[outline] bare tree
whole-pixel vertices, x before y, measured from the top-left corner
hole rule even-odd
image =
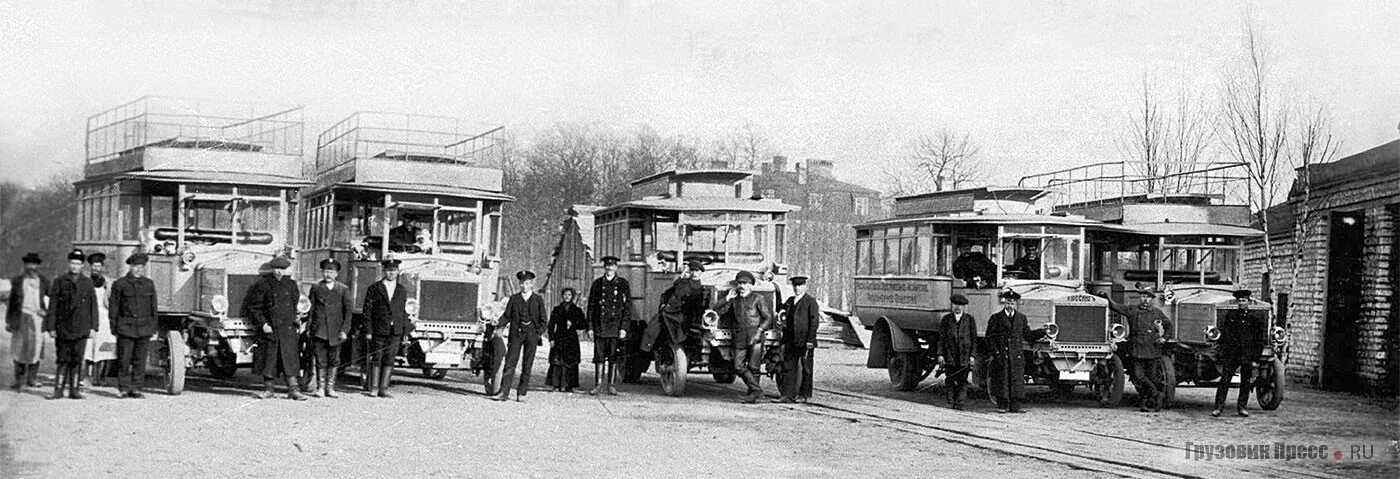
[[[1143,176],[1147,193],[1180,193],[1204,186],[1191,184],[1191,175],[1177,175],[1194,170],[1208,155],[1214,131],[1214,119],[1204,104],[1204,97],[1199,94],[1192,94],[1183,88],[1178,91],[1174,109],[1164,108],[1160,88],[1148,75],[1144,75],[1139,100],[1133,113],[1129,116],[1122,148],[1137,162],[1138,173]]]
[[[1330,198],[1314,198],[1312,183],[1311,166],[1332,162],[1337,158],[1341,144],[1332,134],[1330,118],[1325,107],[1319,107],[1309,115],[1297,115],[1301,119],[1298,125],[1294,143],[1295,147],[1289,151],[1289,160],[1298,173],[1293,190],[1299,195],[1298,207],[1294,208],[1293,245],[1289,291],[1297,291],[1299,276],[1298,272],[1303,261],[1307,245],[1314,229],[1322,217],[1318,213],[1323,210]]]
[[[772,146],[770,140],[751,123],[747,123],[731,132],[728,136],[717,140],[714,144],[713,158],[734,168],[750,170],[756,169],[761,162],[778,154],[777,150]]]
[[[1244,166],[1248,179],[1248,202],[1266,233],[1264,237],[1265,255],[1263,285],[1267,291],[1273,272],[1274,246],[1267,232],[1270,226],[1267,213],[1286,191],[1288,168],[1287,156],[1290,110],[1282,107],[1271,78],[1266,48],[1250,19],[1246,18],[1243,36],[1246,60],[1243,66],[1235,71],[1227,71],[1222,90],[1222,106],[1224,118],[1222,122],[1222,141],[1228,154]]]
[[[971,142],[968,134],[954,132],[948,129],[940,129],[932,134],[922,135],[911,144],[903,165],[884,174],[887,189],[895,196],[934,191],[942,191],[947,187],[952,190],[964,187],[981,178],[982,173],[978,159],[979,147]]]

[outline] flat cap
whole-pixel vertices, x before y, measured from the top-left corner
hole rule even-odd
[[[1238,299],[1249,299],[1252,295],[1252,291],[1247,289],[1240,289],[1242,290],[1237,290],[1233,292],[1233,296]]]
[[[106,255],[100,252],[96,252],[88,255],[86,260],[90,263],[102,263],[106,261]]]
[[[959,294],[953,294],[950,298],[951,303],[957,305],[965,305],[970,304],[968,300],[965,295]]]
[[[748,271],[741,271],[736,274],[735,279],[736,283],[740,283],[745,282],[752,284],[756,283],[756,279],[752,273]]]
[[[789,278],[789,282],[794,286],[805,285],[810,277],[798,275],[800,276],[793,276]]]
[[[36,253],[31,252],[22,257],[22,262],[32,264],[42,264],[42,258]]]
[[[277,269],[286,269],[291,266],[291,262],[287,258],[279,256],[274,258],[268,263],[270,268]]]
[[[686,265],[689,270],[694,271],[705,271],[704,264],[700,261],[696,259],[692,259],[687,261],[686,260]]]
[[[146,253],[140,252],[136,252],[131,255],[126,259],[125,263],[129,265],[146,265],[149,261],[149,257]]]

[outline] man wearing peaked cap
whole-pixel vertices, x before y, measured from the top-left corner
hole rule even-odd
[[[110,294],[108,313],[112,332],[116,335],[119,376],[118,385],[121,395],[128,398],[142,398],[149,339],[157,333],[157,304],[155,283],[145,275],[149,257],[145,253],[137,252],[129,256],[125,262],[129,265],[127,274],[113,282]]]
[[[1165,395],[1166,389],[1163,367],[1163,347],[1173,331],[1173,325],[1168,317],[1153,304],[1157,293],[1150,288],[1140,288],[1137,292],[1140,302],[1136,307],[1127,307],[1108,298],[1110,309],[1124,317],[1129,332],[1128,343],[1128,369],[1132,382],[1142,398],[1141,412],[1158,411],[1165,406],[1168,399]]]
[[[604,274],[592,282],[587,300],[587,316],[594,346],[593,361],[595,365],[595,386],[590,394],[594,395],[603,394],[616,395],[617,391],[614,385],[618,365],[624,358],[620,351],[632,325],[631,294],[629,282],[618,274],[618,257],[607,256],[601,259],[604,266]]]
[[[404,281],[400,281],[400,259],[386,258],[381,263],[383,274],[382,279],[372,284],[366,292],[363,307],[364,313],[368,320],[371,339],[370,364],[369,371],[363,381],[367,393],[372,393],[377,389],[376,396],[391,399],[390,389],[395,358],[404,339],[414,328],[407,309],[408,299],[415,296]]]
[[[264,383],[264,390],[254,396],[259,399],[268,399],[275,395],[274,381],[281,376],[288,390],[288,398],[300,401],[308,400],[295,383],[299,373],[301,352],[300,319],[297,307],[301,294],[299,286],[285,271],[291,266],[289,259],[279,256],[267,263],[271,270],[250,287],[245,296],[242,310],[250,323],[260,333],[259,344],[262,362],[260,370]]]
[[[55,339],[57,368],[54,391],[50,399],[64,398],[65,387],[73,399],[84,398],[77,386],[87,339],[98,327],[97,297],[91,278],[82,273],[86,263],[86,255],[80,250],[75,250],[68,255],[68,273],[54,280],[49,314],[44,319],[44,331]]]
[[[542,298],[535,291],[535,274],[528,270],[515,273],[521,290],[510,296],[507,302],[506,309],[497,326],[509,330],[507,351],[502,368],[502,375],[499,385],[499,393],[491,398],[503,402],[509,399],[511,388],[516,386],[516,400],[522,402],[529,388],[536,351],[548,323],[546,306]],[[520,374],[517,384],[515,373],[518,362]]]
[[[789,278],[795,294],[785,302],[784,309],[788,315],[785,322],[781,325],[783,348],[782,355],[783,371],[778,377],[780,396],[776,403],[804,402],[812,396],[812,386],[814,353],[817,343],[816,334],[821,318],[820,304],[808,293],[808,277],[799,275]]]
[[[18,390],[26,386],[35,387],[40,386],[37,375],[44,344],[42,331],[44,319],[47,314],[51,283],[49,279],[37,271],[43,260],[38,254],[31,252],[22,257],[24,270],[21,274],[10,279],[12,288],[7,307],[6,322],[6,331],[11,334],[10,352],[15,366],[15,381],[11,388]]]
[[[1265,341],[1265,331],[1267,327],[1265,316],[1248,314],[1252,292],[1248,290],[1239,290],[1232,293],[1236,299],[1237,308],[1226,313],[1219,325],[1221,334],[1216,347],[1216,358],[1220,365],[1220,376],[1212,416],[1218,418],[1228,396],[1231,379],[1237,369],[1240,377],[1237,404],[1237,416],[1248,417],[1247,406],[1253,378],[1254,363],[1261,356]]]
[[[1024,368],[1025,362],[1022,352],[1026,343],[1041,340],[1048,332],[1045,328],[1031,330],[1028,326],[1026,316],[1017,310],[1017,303],[1021,297],[1019,293],[1009,289],[1000,294],[1002,309],[989,317],[985,336],[990,358],[988,366],[988,378],[991,395],[995,398],[999,412],[1025,413],[1021,403],[1025,396]]]
[[[348,338],[352,322],[353,308],[349,286],[337,280],[342,265],[333,258],[325,258],[319,264],[322,274],[322,279],[310,288],[308,296],[311,306],[308,316],[308,333],[314,358],[317,382],[312,396],[338,398],[335,388],[336,370],[339,366],[341,346]]]
[[[747,271],[740,271],[735,277],[736,289],[732,289],[713,306],[713,310],[720,315],[731,313],[738,324],[733,338],[734,354],[733,364],[739,377],[743,379],[747,392],[740,398],[741,402],[749,404],[755,403],[763,394],[758,374],[763,360],[762,353],[762,345],[763,333],[774,326],[775,314],[772,306],[759,295],[753,293],[754,275]]]
[[[976,319],[965,311],[969,301],[963,294],[953,294],[950,298],[952,312],[946,314],[940,319],[937,363],[943,366],[945,373],[945,384],[949,385],[948,400],[954,410],[962,410],[965,406],[968,375],[977,357]]]

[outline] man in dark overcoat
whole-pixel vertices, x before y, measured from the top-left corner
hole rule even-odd
[[[349,287],[337,280],[342,266],[339,262],[331,258],[325,258],[319,264],[323,279],[311,287],[308,295],[311,305],[308,328],[317,369],[318,382],[313,396],[334,398],[338,397],[335,390],[336,370],[339,366],[341,345],[348,337],[352,321],[353,307]]]
[[[1265,341],[1265,325],[1263,317],[1249,314],[1252,292],[1248,290],[1239,290],[1234,292],[1237,308],[1226,313],[1219,327],[1221,334],[1217,343],[1215,355],[1221,373],[1218,383],[1212,417],[1219,417],[1229,393],[1231,380],[1238,368],[1240,378],[1237,405],[1237,416],[1248,417],[1247,407],[1252,381],[1255,361],[1261,356]]]
[[[11,334],[10,352],[15,366],[15,379],[12,389],[20,390],[26,386],[39,387],[37,376],[44,345],[42,329],[44,318],[47,314],[51,283],[49,278],[37,271],[43,261],[37,253],[28,253],[22,259],[24,269],[23,273],[10,279],[11,291],[8,301],[6,319],[6,331]]]
[[[49,313],[45,318],[43,330],[55,339],[57,368],[54,391],[50,399],[62,399],[66,387],[72,399],[84,399],[77,385],[82,369],[87,339],[99,326],[97,298],[93,282],[83,271],[87,256],[80,250],[75,250],[68,255],[68,273],[55,280],[51,288],[52,294]]]
[[[270,271],[250,287],[245,300],[246,309],[244,313],[253,328],[260,333],[259,348],[263,349],[263,364],[261,370],[264,382],[264,390],[255,396],[259,399],[266,399],[275,396],[274,381],[281,375],[288,390],[288,398],[300,401],[307,400],[294,382],[299,375],[300,341],[301,324],[297,309],[297,305],[301,295],[298,285],[285,271],[291,266],[289,259],[278,257],[268,263]]]
[[[1165,402],[1165,380],[1162,368],[1163,346],[1173,330],[1171,321],[1162,311],[1154,306],[1155,293],[1147,289],[1138,290],[1140,302],[1136,307],[1128,308],[1110,300],[1110,307],[1117,313],[1124,316],[1129,332],[1127,350],[1130,377],[1135,387],[1142,397],[1141,412],[1160,411]]]
[[[821,315],[820,305],[809,293],[808,277],[799,275],[789,278],[794,290],[794,297],[788,298],[784,306],[787,316],[782,326],[782,372],[779,377],[780,397],[774,401],[780,403],[805,402],[812,396],[813,362],[817,342],[816,333],[820,325]]]
[[[976,339],[976,319],[965,311],[969,301],[963,294],[953,294],[950,298],[952,312],[945,314],[940,320],[938,343],[938,364],[943,366],[945,374],[945,383],[948,387],[948,401],[953,409],[960,410],[965,409],[966,393],[969,372],[977,360]]]
[[[409,299],[415,295],[400,278],[400,260],[391,258],[382,261],[383,278],[368,287],[362,310],[370,322],[371,346],[370,368],[366,380],[367,392],[377,387],[377,397],[392,398],[389,391],[396,357],[405,337],[415,329],[408,308]]]
[[[630,283],[618,274],[619,257],[607,256],[601,259],[604,266],[604,275],[594,280],[590,287],[587,311],[591,334],[591,339],[594,344],[593,361],[595,365],[595,386],[589,394],[596,395],[606,393],[612,395],[618,394],[615,385],[617,363],[625,359],[621,355],[622,341],[626,339],[632,319]]]
[[[733,339],[734,351],[733,363],[737,374],[745,384],[747,391],[740,399],[742,403],[753,404],[764,395],[759,380],[759,373],[762,362],[762,345],[763,333],[773,326],[774,317],[773,306],[752,291],[756,280],[754,275],[748,271],[740,271],[735,278],[735,287],[714,305],[713,310],[720,315],[731,313],[737,325]]]
[[[685,341],[689,330],[698,325],[707,307],[703,283],[696,278],[697,274],[704,271],[704,264],[697,260],[691,260],[670,287],[663,293],[659,314],[655,316],[655,320],[648,323],[641,342],[641,350],[652,351],[656,348],[656,341],[661,335],[664,329],[668,336],[668,344],[678,344]]]
[[[142,399],[148,346],[150,339],[158,333],[156,288],[154,282],[146,276],[148,257],[145,253],[137,252],[127,258],[128,274],[114,281],[110,295],[108,311],[111,323],[111,329],[117,337],[118,365],[119,372],[118,387],[123,397]]]
[[[988,378],[992,395],[996,400],[998,412],[1025,413],[1021,403],[1025,396],[1025,362],[1023,351],[1027,342],[1037,341],[1047,335],[1044,328],[1032,330],[1028,326],[1026,317],[1016,309],[1021,296],[1016,291],[1008,290],[999,295],[1002,309],[989,317],[986,333],[986,342],[989,349],[990,359],[988,367]]]
[[[546,307],[543,300],[534,289],[535,274],[530,271],[521,271],[515,274],[520,286],[520,291],[510,297],[507,303],[506,309],[497,327],[509,331],[508,345],[499,392],[493,399],[499,401],[508,401],[517,361],[520,365],[520,375],[516,399],[522,401],[528,390],[533,363],[538,345],[547,325]]]

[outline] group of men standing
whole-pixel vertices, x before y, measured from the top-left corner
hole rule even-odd
[[[126,259],[128,273],[108,285],[104,265],[107,257],[101,253],[86,255],[80,250],[73,250],[67,257],[66,273],[52,281],[38,271],[44,260],[37,254],[30,253],[21,258],[25,272],[10,279],[11,291],[7,306],[6,329],[11,335],[10,351],[14,365],[14,390],[42,386],[37,376],[44,345],[43,335],[48,334],[55,342],[57,370],[50,399],[68,398],[83,399],[82,385],[90,363],[111,359],[116,361],[120,397],[142,399],[147,345],[157,332],[155,285],[145,274],[148,257],[143,253],[134,253]],[[114,336],[116,356],[109,358],[103,355]]]

